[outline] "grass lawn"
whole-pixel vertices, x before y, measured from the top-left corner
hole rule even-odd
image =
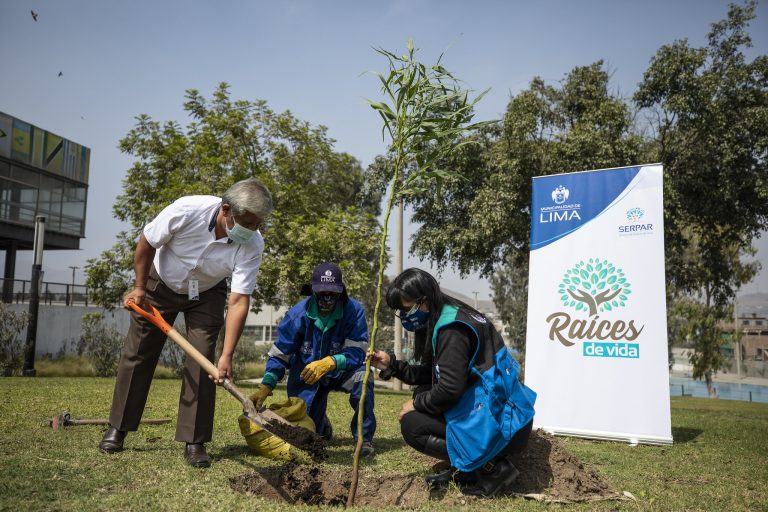
[[[175,421],[180,380],[155,380],[144,418],[173,417],[172,424],[142,427],[126,439],[126,452],[110,456],[96,450],[104,428],[97,426],[74,426],[57,432],[42,424],[66,408],[76,418],[107,417],[114,380],[94,378],[0,378],[0,510],[161,510],[284,511],[288,506],[237,493],[229,487],[229,478],[277,463],[249,454],[237,426],[240,405],[224,391],[219,389],[214,441],[208,445],[215,464],[207,470],[193,469],[184,463],[181,444],[174,441]],[[477,501],[468,509],[485,510],[768,510],[768,404],[675,397],[671,399],[674,445],[629,447],[625,444],[558,438],[574,455],[599,472],[615,489],[632,492],[639,500],[566,505],[552,505],[512,498]],[[361,462],[361,471],[381,473],[402,472],[426,473],[428,468],[401,439],[396,414],[407,395],[376,390],[378,429],[375,441],[377,457]],[[351,414],[345,394],[331,394],[328,414],[335,427],[326,465],[338,468],[351,467],[352,440],[347,427]],[[439,501],[429,503],[424,509],[441,509]],[[277,388],[276,398],[284,397],[284,388]]]

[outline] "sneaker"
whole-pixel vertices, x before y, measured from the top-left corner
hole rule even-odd
[[[368,457],[374,455],[375,450],[372,444],[372,442],[363,442],[362,445],[360,455],[362,457]]]

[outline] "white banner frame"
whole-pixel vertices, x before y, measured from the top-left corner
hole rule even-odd
[[[632,443],[672,444],[669,386],[663,230],[663,168],[660,163],[537,177],[533,178],[532,220],[526,350],[525,383],[538,393],[533,427],[555,434]]]

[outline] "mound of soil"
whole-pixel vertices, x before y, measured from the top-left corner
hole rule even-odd
[[[626,499],[622,493],[611,488],[596,471],[585,467],[581,461],[569,452],[565,448],[554,436],[538,431],[533,431],[525,451],[510,458],[516,467],[520,469],[520,476],[509,489],[510,494],[552,502],[579,502],[614,499]]]
[[[526,451],[512,458],[514,464],[520,469],[521,474],[506,494],[551,502],[580,502],[626,498],[603,481],[596,472],[587,468],[552,436],[538,432],[532,432]],[[279,467],[263,468],[256,472],[234,477],[230,480],[231,487],[238,492],[250,493],[265,499],[293,504],[344,506],[350,487],[351,471],[290,463]],[[376,507],[391,506],[410,508],[424,505],[430,500],[439,500],[442,505],[454,505],[465,504],[478,498],[464,496],[454,489],[430,491],[426,488],[422,474],[385,474],[361,471],[355,501],[355,505]],[[425,462],[435,460],[424,457]],[[440,463],[434,467],[439,470]]]

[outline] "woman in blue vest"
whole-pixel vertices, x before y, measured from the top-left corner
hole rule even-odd
[[[442,293],[435,278],[423,270],[411,268],[397,276],[387,291],[386,302],[401,319],[404,328],[415,333],[415,364],[397,360],[394,355],[378,350],[372,355],[371,364],[380,370],[383,379],[395,377],[408,384],[417,386],[412,399],[404,404],[399,414],[402,434],[406,442],[417,451],[451,463],[449,470],[426,476],[427,484],[432,487],[444,486],[454,480],[465,494],[490,497],[506,490],[519,475],[519,471],[507,457],[524,449],[532,428],[534,409],[535,393],[518,381],[519,366],[509,353],[496,329],[483,315],[466,304]]]

